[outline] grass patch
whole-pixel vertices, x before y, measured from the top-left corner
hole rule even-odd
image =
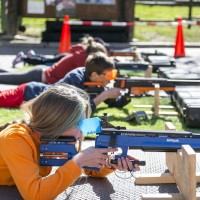
[[[103,103],[97,107],[97,109],[93,115],[96,116],[101,116],[105,113],[109,114],[108,115],[109,122],[116,126],[124,126],[130,129],[154,130],[164,130],[165,126],[165,122],[172,122],[177,129],[178,130],[186,130],[196,132],[200,132],[200,129],[191,129],[185,126],[185,125],[182,119],[176,116],[169,116],[171,115],[165,116],[160,116],[157,118],[153,116],[149,115],[148,114],[149,122],[145,121],[147,120],[142,121],[142,125],[140,125],[134,120],[132,120],[128,122],[124,122],[123,119],[133,113],[131,112],[142,111],[146,111],[151,109],[141,108],[134,108],[133,105],[153,105],[154,103],[154,97],[142,97],[140,98],[132,98],[132,101],[127,105],[122,108],[118,109],[119,108],[110,108],[104,103]],[[160,98],[160,105],[172,105],[171,100],[170,98]]]
[[[137,98],[132,98],[130,103],[128,104],[122,108],[109,108],[105,103],[101,103],[93,114],[92,116],[96,116],[101,117],[105,113],[109,114],[108,115],[108,119],[110,123],[116,126],[124,126],[129,129],[153,130],[164,130],[165,126],[165,122],[172,122],[178,131],[179,130],[183,130],[200,133],[200,127],[199,129],[191,128],[186,127],[182,118],[181,117],[173,116],[160,116],[157,118],[148,114],[149,122],[145,121],[146,120],[142,121],[142,125],[136,124],[138,123],[134,120],[128,121],[129,122],[124,122],[124,118],[128,117],[130,115],[134,112],[139,111],[147,111],[152,109],[144,108],[136,108],[132,106],[135,105],[154,105],[154,97],[150,96],[143,96],[145,97]],[[21,111],[18,109],[8,109],[0,108],[0,116],[2,116],[0,119],[0,125],[1,125],[9,121],[18,120],[16,119],[21,119],[23,115]],[[134,71],[130,71],[122,70],[121,74],[126,74],[130,76],[144,76],[144,72]],[[172,105],[171,99],[170,97],[166,97],[164,98],[160,97],[160,105]],[[30,70],[33,66],[27,65],[27,66],[17,69],[17,71],[21,71]],[[156,77],[156,73],[153,73],[152,77]],[[174,111],[170,109],[171,110],[161,110],[164,111]],[[93,134],[92,138],[96,136],[94,135]]]
[[[122,108],[109,108],[105,103],[101,103],[93,114],[93,118],[95,116],[100,117],[104,115],[104,113],[108,113],[108,119],[110,123],[116,126],[124,126],[129,129],[151,130],[164,130],[165,126],[165,122],[172,122],[178,131],[179,130],[184,130],[193,132],[200,133],[200,127],[199,129],[191,128],[186,127],[181,117],[173,116],[167,115],[169,116],[160,116],[156,118],[148,114],[149,122],[145,121],[147,120],[142,120],[142,125],[139,125],[134,119],[130,121],[126,122],[124,122],[124,118],[128,117],[132,112],[141,111],[146,111],[151,109],[143,108],[134,108],[133,105],[153,105],[154,103],[154,97],[142,97],[140,98],[132,98],[131,102],[127,105]],[[22,112],[18,109],[8,109],[0,108],[0,116],[2,116],[0,119],[0,125],[1,125],[9,121],[18,120],[16,119],[21,119],[23,116]],[[172,105],[171,100],[171,98],[160,98],[160,105]]]
[[[166,6],[154,6],[140,5],[136,5],[135,10],[135,17],[141,18],[139,19],[142,20],[153,20],[157,19],[162,20],[174,20],[178,17],[180,16],[183,18],[187,19],[188,17],[188,7]],[[176,34],[176,26],[144,26],[135,26],[135,35],[134,37],[142,41],[161,41],[174,42]],[[183,26],[184,35],[186,43],[187,42],[199,42],[200,40],[200,30],[199,26],[193,26],[189,29],[188,30],[187,26]],[[192,17],[195,19],[200,19],[200,7],[194,7],[192,11]]]
[[[13,109],[9,108],[11,109],[0,108],[0,117],[1,115],[0,121],[0,125],[4,124],[4,123],[16,120],[18,120],[22,119],[23,115],[23,113],[18,109]]]

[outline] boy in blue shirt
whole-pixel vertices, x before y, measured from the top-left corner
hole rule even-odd
[[[100,83],[102,87],[106,87],[106,86],[111,80],[116,78],[117,73],[115,69],[114,62],[112,59],[101,52],[96,53],[91,55],[87,58],[86,62],[85,67],[81,67],[73,70],[68,73],[64,78],[56,83],[61,83],[63,82],[77,87],[82,89],[86,89],[85,82],[92,82],[90,83],[96,82]],[[28,82],[30,83],[23,84],[14,89],[2,91],[0,93],[0,107],[18,107],[25,101],[31,100],[37,96],[46,89],[52,86],[43,83],[35,82]],[[94,97],[91,96],[91,105],[93,112],[97,106],[102,102],[108,103],[107,104],[112,107],[122,107],[130,102],[130,98],[128,99],[120,95],[120,88],[112,88],[110,89],[103,89],[102,92]],[[140,95],[137,90],[135,95]]]

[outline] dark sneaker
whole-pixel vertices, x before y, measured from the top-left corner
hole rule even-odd
[[[24,52],[20,51],[22,52],[20,52],[17,54],[15,60],[14,58],[12,65],[13,63],[13,68],[15,68],[15,65],[21,62],[23,62],[25,56]]]
[[[1,69],[0,67],[0,73],[2,73],[6,72],[4,73],[8,72],[10,72],[4,69]]]
[[[27,57],[28,58],[29,58],[36,55],[35,51],[33,50],[29,50],[26,55]]]

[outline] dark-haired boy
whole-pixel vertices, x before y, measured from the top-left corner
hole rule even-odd
[[[56,83],[63,83],[61,82],[67,83],[73,85],[82,89],[86,89],[85,82],[96,82],[100,83],[104,88],[111,80],[116,78],[117,73],[115,69],[114,63],[112,59],[101,52],[96,53],[91,55],[87,58],[86,62],[85,67],[81,67],[73,70],[68,73],[64,78]],[[43,83],[35,82],[31,82],[21,85],[14,89],[3,91],[1,91],[0,96],[0,107],[17,107],[21,105],[23,101],[27,101],[34,98],[49,87],[52,86]],[[125,105],[130,102],[130,99],[126,99],[125,97],[121,96],[119,88],[112,88],[103,90],[100,94],[94,97],[91,97],[91,104],[92,110],[95,110],[96,106],[102,102],[106,102],[109,106],[114,107],[121,107]],[[137,90],[136,93],[137,96]]]

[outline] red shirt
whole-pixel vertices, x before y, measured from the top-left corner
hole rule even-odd
[[[73,47],[72,45],[71,53],[66,55],[65,57],[64,57],[58,62],[49,67],[45,68],[44,70],[45,75],[46,83],[51,84],[55,83],[65,76],[68,72],[78,67],[80,67],[85,66],[85,62],[88,55],[82,45],[74,45]]]

